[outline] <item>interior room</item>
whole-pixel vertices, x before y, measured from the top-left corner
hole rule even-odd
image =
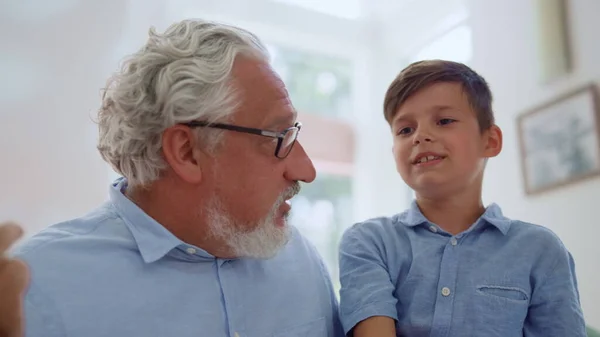
[[[358,221],[400,213],[411,204],[414,194],[397,173],[391,152],[392,134],[383,116],[383,97],[388,86],[400,70],[416,60],[443,59],[465,63],[487,79],[493,93],[496,121],[505,135],[502,153],[488,162],[484,180],[483,203],[498,203],[506,216],[545,226],[556,233],[574,257],[582,306],[588,326],[600,331],[600,245],[594,235],[599,225],[597,208],[600,204],[600,106],[586,105],[585,87],[599,95],[595,85],[600,85],[600,43],[598,39],[600,1],[580,0],[261,0],[110,0],[102,1],[60,0],[49,1],[25,0],[0,3],[0,25],[3,43],[0,58],[0,143],[1,169],[0,218],[19,221],[30,236],[52,224],[82,215],[108,198],[109,184],[120,176],[101,158],[96,149],[98,130],[94,121],[106,79],[117,69],[123,56],[135,52],[146,40],[151,25],[162,31],[173,22],[188,18],[201,18],[234,24],[254,32],[268,45],[273,66],[283,79],[304,126],[300,140],[318,171],[317,180],[305,186],[294,200],[290,221],[316,245],[338,289],[338,244],[343,231]],[[535,116],[554,141],[565,145],[575,134],[587,139],[582,150],[575,145],[549,159],[526,149],[542,135],[535,134]],[[571,111],[576,104],[590,119],[581,124],[564,124],[551,115],[555,111]],[[556,167],[581,160],[583,174]]]

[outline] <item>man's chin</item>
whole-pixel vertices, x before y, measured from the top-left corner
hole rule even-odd
[[[237,235],[228,242],[238,256],[243,257],[261,259],[269,259],[274,257],[288,244],[291,234],[291,230],[284,218],[281,222],[277,221],[268,223],[264,223],[258,228],[253,231]]]
[[[284,215],[276,218],[274,222],[274,226],[278,229],[284,229],[288,227],[288,219],[289,215],[287,214]]]

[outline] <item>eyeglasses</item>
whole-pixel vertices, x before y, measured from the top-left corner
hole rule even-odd
[[[220,129],[263,136],[277,139],[277,145],[274,154],[278,158],[283,159],[287,157],[291,151],[297,139],[300,130],[302,126],[301,122],[296,122],[293,127],[288,128],[280,132],[269,131],[255,128],[251,128],[227,124],[217,123],[211,123],[200,121],[190,121],[192,122],[180,123],[189,127],[207,127]]]

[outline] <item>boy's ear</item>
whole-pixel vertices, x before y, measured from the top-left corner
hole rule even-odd
[[[501,129],[497,125],[493,125],[486,131],[485,131],[483,136],[485,144],[484,153],[484,157],[488,158],[495,157],[501,152],[503,143],[503,137]]]

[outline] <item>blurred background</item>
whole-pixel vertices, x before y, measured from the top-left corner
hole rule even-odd
[[[96,152],[97,130],[93,120],[100,103],[100,91],[111,72],[116,70],[122,57],[135,51],[145,42],[150,25],[162,30],[175,21],[191,17],[211,19],[238,25],[257,34],[270,47],[274,66],[286,83],[304,126],[301,140],[316,164],[319,177],[295,199],[292,220],[318,247],[337,283],[337,244],[342,232],[355,222],[376,216],[397,214],[409,205],[413,194],[396,173],[391,153],[391,135],[381,112],[386,87],[403,67],[416,60],[438,58],[466,63],[487,79],[495,96],[495,110],[498,125],[505,131],[503,154],[489,162],[484,185],[484,203],[498,202],[507,216],[547,226],[559,235],[575,258],[583,308],[589,325],[600,328],[600,246],[595,235],[600,229],[596,206],[600,207],[600,178],[594,178],[599,170],[597,113],[587,95],[555,107],[549,105],[520,128],[519,116],[576,89],[600,79],[600,43],[596,34],[600,29],[600,0],[155,0],[116,0],[94,1],[72,0],[0,0],[0,171],[0,219],[15,219],[25,224],[28,236],[58,221],[82,215],[107,199],[109,182],[118,177]],[[531,143],[520,144],[520,130],[542,129],[553,121],[556,125],[549,138],[580,133],[587,141],[582,150],[588,160],[583,174],[570,176],[559,169],[569,159],[533,143],[541,138],[525,134]],[[583,131],[561,121],[570,108],[586,115]]]

